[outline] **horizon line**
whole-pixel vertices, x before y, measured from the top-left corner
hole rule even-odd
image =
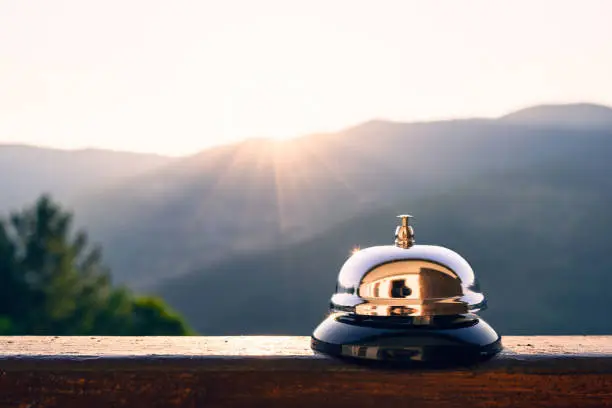
[[[348,125],[336,130],[326,131],[317,131],[294,136],[284,139],[268,136],[252,136],[211,145],[189,153],[179,154],[171,154],[155,152],[127,150],[92,146],[76,147],[72,148],[38,144],[7,142],[0,141],[0,148],[27,148],[45,150],[49,150],[66,153],[79,153],[98,152],[145,156],[156,156],[162,159],[174,160],[194,156],[215,148],[221,148],[256,140],[282,143],[301,138],[315,135],[334,134],[352,130],[371,123],[383,123],[403,125],[435,123],[455,121],[462,121],[485,120],[495,121],[519,112],[537,108],[572,106],[589,106],[609,109],[612,113],[612,106],[600,103],[582,101],[580,102],[555,102],[530,105],[511,110],[507,113],[497,116],[446,117],[442,116],[428,119],[407,121],[396,120],[380,117],[374,117],[357,123],[353,125]]]

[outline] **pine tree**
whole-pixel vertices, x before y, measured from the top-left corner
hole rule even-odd
[[[9,219],[0,219],[0,334],[73,335],[184,335],[192,333],[181,317],[171,311],[163,301],[156,298],[135,296],[126,287],[113,287],[109,271],[102,263],[100,247],[90,247],[87,234],[82,231],[72,233],[73,215],[63,209],[48,196],[43,196],[32,207],[10,215]]]

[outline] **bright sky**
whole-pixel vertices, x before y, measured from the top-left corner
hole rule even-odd
[[[403,121],[470,116],[495,116],[535,103],[587,101],[612,105],[612,1],[604,0],[461,0],[386,0],[374,1],[344,0],[228,0],[194,1],[118,0],[93,1],[73,0],[0,0],[0,142],[24,143],[65,148],[96,147],[180,155],[247,137],[291,137],[311,132],[335,130],[377,117]]]

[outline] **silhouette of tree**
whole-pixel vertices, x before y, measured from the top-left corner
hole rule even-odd
[[[124,287],[113,287],[109,271],[102,263],[100,247],[89,247],[87,234],[82,231],[72,232],[73,214],[64,210],[48,196],[41,196],[33,207],[12,214],[6,219],[0,219],[0,334],[73,335],[185,335],[192,333],[181,317],[170,310],[161,299],[137,296]]]

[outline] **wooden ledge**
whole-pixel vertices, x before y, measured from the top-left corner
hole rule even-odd
[[[311,353],[308,337],[0,337],[0,407],[21,407],[56,406],[68,407],[127,406],[133,407],[184,406],[319,406],[347,407],[396,405],[496,407],[500,406],[566,406],[612,406],[612,336],[503,337],[505,351],[493,360],[474,367],[437,370],[402,370],[376,369],[350,364]]]

